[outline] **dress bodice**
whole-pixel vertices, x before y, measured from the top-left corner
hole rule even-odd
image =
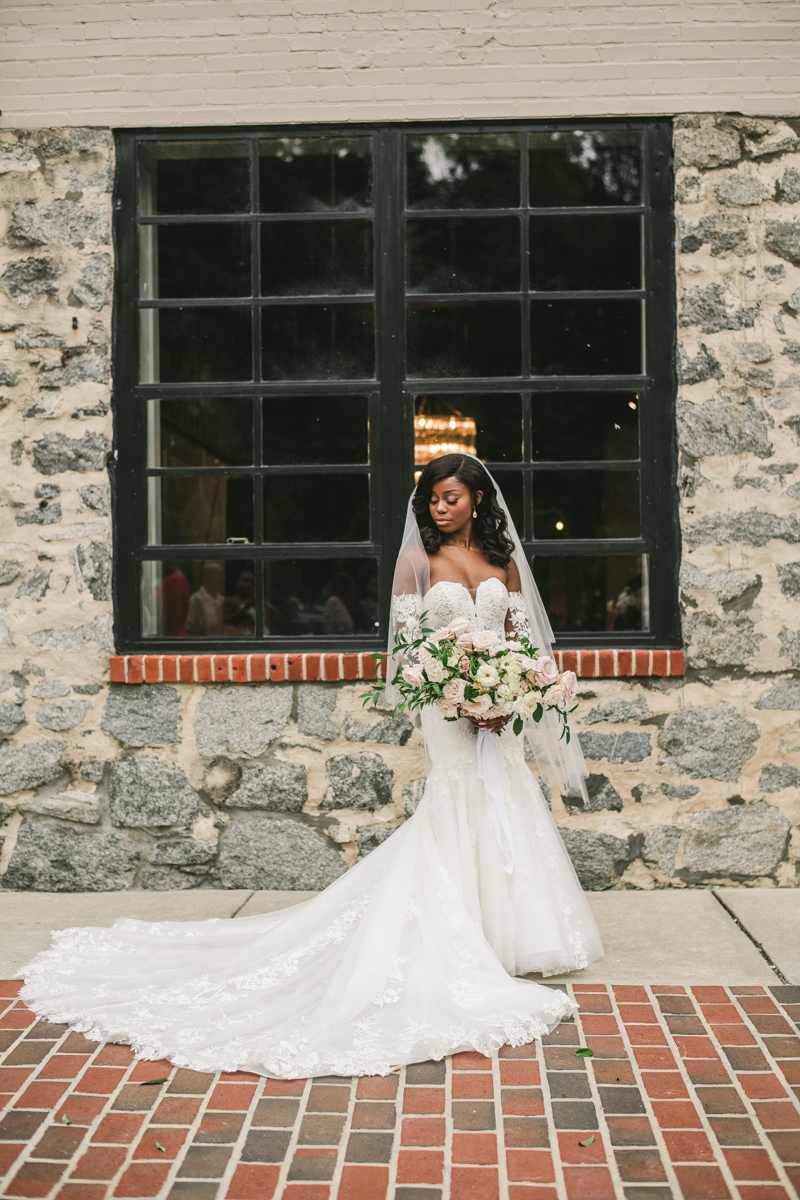
[[[469,590],[462,584],[449,581],[441,581],[433,585],[424,597],[423,607],[427,614],[427,624],[434,629],[448,625],[458,618],[469,622],[470,631],[489,630],[503,637],[506,615],[509,604],[509,594],[501,579],[491,577],[478,584],[474,601]]]

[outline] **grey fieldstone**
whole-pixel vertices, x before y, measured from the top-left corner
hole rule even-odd
[[[60,433],[51,433],[33,444],[33,465],[41,474],[48,475],[69,471],[83,472],[104,470],[107,456],[110,449],[110,442],[106,437],[86,430],[81,439],[71,439]]]
[[[757,709],[792,711],[800,711],[800,681],[791,680],[782,680],[775,684],[770,690],[760,697],[756,705]]]
[[[111,555],[108,547],[104,542],[94,541],[87,546],[77,545],[74,555],[74,563],[76,575],[76,582],[79,592],[88,588],[94,600],[105,601],[111,599]]]
[[[21,172],[26,173],[31,173],[40,170],[40,163],[32,149],[27,146],[4,144],[0,149],[0,174]]]
[[[699,352],[695,359],[690,358],[681,344],[679,348],[678,371],[680,383],[686,385],[701,383],[713,378],[719,380],[723,378],[723,372],[719,362],[703,343],[700,343]]]
[[[785,356],[789,358],[791,362],[800,365],[800,343],[791,340],[786,342],[781,352],[783,357]]]
[[[734,606],[738,612],[745,607],[750,607],[754,598],[761,585],[760,575],[740,571],[716,572],[705,575],[690,564],[685,564],[680,571],[680,584],[683,589],[703,589],[711,591],[723,607]]]
[[[328,788],[321,806],[321,811],[344,808],[375,810],[391,802],[393,774],[379,754],[366,752],[360,754],[337,756],[330,760],[328,766]]]
[[[219,804],[224,803],[239,787],[242,777],[242,768],[239,763],[225,756],[216,756],[206,766],[203,777],[203,788],[213,801]]]
[[[769,189],[758,179],[736,173],[731,173],[724,178],[717,188],[717,197],[720,203],[728,207],[760,205],[769,195]]]
[[[793,666],[800,666],[800,631],[795,631],[787,629],[782,629],[779,633],[779,640],[781,645],[779,656],[789,658]]]
[[[640,762],[649,757],[652,751],[649,734],[626,732],[619,734],[608,734],[579,732],[578,737],[585,757],[594,760],[605,758],[610,762],[618,763],[629,762]]]
[[[108,516],[110,512],[110,488],[108,484],[92,484],[79,489],[79,494],[84,505],[102,516]]]
[[[783,424],[791,430],[800,443],[800,416],[795,416],[787,419]],[[798,289],[798,294],[800,294],[800,289]]]
[[[163,685],[140,685],[133,687],[113,684],[106,703],[100,727],[126,745],[137,747],[175,744],[181,740],[181,706],[177,688]]]
[[[778,264],[766,264],[764,267],[764,272],[771,281],[775,282],[785,277],[786,271],[784,264],[780,263]]]
[[[754,508],[745,513],[717,513],[702,519],[684,529],[684,543],[690,551],[704,545],[740,542],[762,547],[771,539],[783,540],[791,544],[800,543],[800,522],[794,513],[785,516],[761,512]]]
[[[742,156],[740,137],[734,129],[705,126],[698,130],[690,132],[681,130],[675,133],[675,167],[694,166],[702,169],[713,169],[739,162]]]
[[[6,804],[0,801],[0,825],[11,814],[16,811],[16,808]],[[2,834],[0,834],[0,848],[2,848]]]
[[[38,563],[31,575],[18,586],[16,593],[17,598],[26,596],[37,602],[41,600],[47,592],[52,569],[45,569]]]
[[[37,699],[51,699],[63,697],[68,695],[70,690],[68,685],[61,680],[51,678],[47,678],[34,685],[32,692],[32,696]]]
[[[752,328],[754,324],[754,309],[748,308],[725,293],[720,284],[712,284],[703,289],[697,288],[688,289],[684,296],[680,321],[681,326],[699,325],[705,333]]]
[[[770,389],[775,386],[774,372],[771,370],[764,370],[753,367],[743,369],[736,367],[736,374],[746,382],[750,387],[757,388]]]
[[[50,332],[37,325],[26,325],[20,327],[15,334],[15,349],[65,348],[66,343],[61,336]]]
[[[618,723],[641,720],[651,715],[650,709],[642,698],[633,702],[616,700],[597,706],[581,718],[581,723],[589,725],[601,722]]]
[[[743,719],[733,705],[722,701],[713,708],[686,707],[670,714],[658,737],[658,745],[668,756],[664,765],[669,769],[678,770],[694,779],[710,778],[729,783],[738,779],[744,762],[753,755],[758,737],[757,725]]]
[[[711,256],[718,257],[731,252],[741,257],[752,250],[747,241],[749,226],[745,218],[737,214],[717,214],[703,217],[696,228],[681,222],[683,233],[680,244],[681,251],[686,254],[696,252],[702,245],[707,244],[711,247]]]
[[[38,632],[30,635],[30,642],[47,650],[70,651],[79,649],[88,642],[94,642],[113,654],[113,641],[110,615],[106,614],[98,617],[86,625],[62,629],[51,629]]]
[[[800,221],[774,221],[766,220],[765,247],[776,255],[796,265],[800,265]]]
[[[39,209],[31,200],[15,208],[9,233],[10,243],[18,245],[45,246],[51,245],[80,246],[86,241],[108,244],[111,239],[109,214],[105,205],[84,206],[73,200],[55,200],[52,204]]]
[[[374,724],[350,720],[346,722],[343,733],[346,740],[359,742],[372,741],[382,744],[389,744],[403,746],[409,741],[414,729],[413,724],[406,718],[402,716],[388,717]]]
[[[762,769],[759,778],[758,785],[761,790],[768,793],[776,792],[791,787],[800,787],[800,770],[787,763],[778,764],[768,763]]]
[[[778,186],[777,197],[780,203],[796,203],[800,202],[800,171],[794,168],[788,168],[785,172]]]
[[[19,306],[25,309],[35,297],[55,295],[58,290],[58,278],[61,273],[61,267],[54,259],[30,257],[19,261],[10,263],[0,277],[0,283]]]
[[[16,385],[20,372],[18,371],[13,371],[4,366],[0,366],[0,386],[7,387],[12,387]]]
[[[99,694],[103,689],[101,684],[75,684],[72,689],[75,694],[93,696]]]
[[[241,786],[230,795],[225,802],[228,807],[274,811],[300,812],[308,798],[305,765],[277,762],[272,764],[246,766],[242,773]]]
[[[588,803],[584,802],[583,796],[578,792],[569,792],[561,796],[565,805],[570,811],[600,811],[604,810],[621,811],[623,807],[622,799],[607,776],[600,774],[589,774],[586,780],[586,788],[588,796]]]
[[[769,457],[773,452],[765,419],[750,399],[743,404],[732,404],[714,401],[698,404],[682,401],[677,405],[678,444],[695,458],[750,453],[761,458]]]
[[[326,740],[337,740],[340,735],[339,729],[330,719],[337,700],[338,689],[329,685],[302,684],[298,690],[298,729],[301,734],[317,737]]]
[[[37,485],[34,490],[34,494],[37,499],[46,499],[48,500],[57,498],[61,493],[61,489],[59,485],[51,482],[44,482]]]
[[[679,874],[689,880],[714,877],[751,878],[771,874],[785,857],[791,828],[789,821],[773,806],[763,801],[718,811],[692,814],[681,847]]]
[[[671,799],[685,800],[690,799],[699,793],[700,789],[692,785],[674,785],[667,783],[661,784],[661,790],[664,796]]]
[[[604,833],[560,827],[559,831],[582,887],[588,890],[605,890],[613,886],[630,861],[629,842]]]
[[[197,814],[199,807],[199,797],[191,787],[182,771],[167,766],[156,759],[142,754],[137,754],[116,764],[112,771],[111,802],[111,818],[114,825],[136,827],[183,825],[191,821]]]
[[[383,824],[360,826],[356,833],[356,839],[360,858],[364,858],[392,835],[396,831],[396,827]]]
[[[87,152],[96,152],[110,154],[113,150],[113,136],[108,129],[93,127],[73,127],[69,132],[72,143],[76,149]]]
[[[183,838],[178,840],[159,840],[156,845],[155,851],[151,860],[151,864],[193,868],[201,868],[205,871],[212,865],[216,858],[217,848],[216,843],[201,842],[191,838]]]
[[[702,181],[700,176],[692,175],[685,178],[678,183],[676,190],[676,195],[679,202],[683,204],[691,203],[695,203],[699,201],[702,187]]]
[[[206,876],[205,872],[199,875],[192,874],[171,866],[157,866],[147,865],[142,869],[141,882],[141,887],[146,890],[159,891],[167,891],[188,890],[201,886]]]
[[[80,765],[80,779],[90,782],[98,783],[102,781],[105,767],[105,762],[98,760],[83,760]]]
[[[95,795],[72,790],[53,796],[38,796],[19,804],[20,811],[30,814],[59,819],[85,824],[98,824],[100,820],[99,798]]]
[[[59,739],[42,739],[27,745],[19,750],[0,750],[0,795],[9,795],[19,791],[36,788],[57,778],[61,771],[61,757],[65,749],[65,742]]]
[[[293,890],[311,890],[324,889],[348,870],[337,850],[333,849],[327,839],[295,819],[244,814],[228,825],[221,835],[217,873],[220,885],[225,888]]]
[[[26,722],[25,714],[21,706],[17,704],[5,702],[0,702],[0,738],[10,737],[19,730]]]
[[[21,561],[8,558],[0,558],[0,585],[7,585],[17,578],[22,571],[24,565]]]
[[[41,525],[50,525],[60,522],[62,518],[62,509],[60,503],[49,504],[43,500],[43,507],[27,510],[20,514],[15,515],[15,521],[18,526],[34,524]]]
[[[108,254],[98,253],[90,256],[79,280],[73,288],[73,296],[93,310],[98,311],[110,302],[111,298],[112,272],[111,260]]]
[[[107,383],[109,376],[109,363],[106,357],[93,351],[79,353],[68,359],[66,366],[55,366],[42,368],[39,373],[39,386],[44,389],[54,389],[86,383]]]
[[[117,891],[132,887],[139,859],[137,850],[124,835],[116,832],[82,832],[44,820],[25,817],[4,880],[4,888],[46,892]]]
[[[702,661],[707,664],[721,667],[743,665],[756,655],[765,637],[756,632],[753,620],[741,614],[727,613],[721,616],[703,611],[687,614],[683,619],[684,639],[691,648],[692,659]]]
[[[240,685],[213,689],[207,689],[196,711],[194,725],[198,749],[201,755],[210,756],[228,753],[241,753],[254,757],[263,753],[283,731],[289,718],[292,705],[292,688],[273,685],[250,687]]]
[[[37,722],[44,728],[55,731],[64,731],[74,728],[82,722],[91,706],[90,701],[78,699],[68,699],[59,704],[42,704],[36,714]]]
[[[426,777],[420,777],[409,782],[402,786],[402,801],[403,811],[406,817],[412,816],[416,810],[424,793],[426,781]]]
[[[646,831],[642,856],[644,863],[649,867],[658,871],[663,875],[670,877],[675,875],[675,860],[682,833],[681,829],[675,826],[661,825],[651,827]]]
[[[771,360],[773,353],[772,349],[767,343],[759,342],[744,342],[736,344],[738,351],[747,361],[755,363],[761,363]]]

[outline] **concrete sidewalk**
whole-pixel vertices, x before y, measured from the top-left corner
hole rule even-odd
[[[678,984],[747,985],[800,984],[800,889],[752,889],[721,888],[666,890],[647,892],[611,891],[588,894],[606,949],[605,959],[567,978],[567,982],[633,984],[659,979]],[[49,946],[51,931],[81,925],[109,926],[122,916],[151,920],[201,920],[214,917],[235,919],[284,908],[316,894],[305,892],[199,890],[175,892],[68,893],[0,892],[0,978],[12,978],[35,954]]]

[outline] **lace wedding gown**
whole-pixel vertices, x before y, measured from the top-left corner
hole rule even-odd
[[[421,721],[432,766],[418,810],[391,837],[318,896],[286,910],[247,918],[155,923],[120,918],[110,929],[78,927],[54,934],[53,946],[25,967],[22,997],[38,1016],[68,1024],[93,1039],[129,1043],[139,1055],[203,1071],[246,1070],[277,1078],[387,1073],[400,1064],[438,1058],[470,1047],[488,1055],[505,1043],[524,1044],[550,1030],[577,1006],[562,992],[513,976],[528,972],[556,973],[583,967],[603,953],[596,926],[550,813],[523,757],[523,739],[506,730],[500,738],[502,789],[515,849],[514,873],[506,873],[489,800],[476,773],[476,730],[467,721],[445,722],[437,711],[425,709]],[[462,585],[440,582],[430,589],[424,603],[434,628],[463,616],[473,629],[504,630],[508,610],[518,630],[525,616],[498,579],[488,579],[478,587],[475,602]],[[406,628],[419,618],[417,597],[396,597]]]

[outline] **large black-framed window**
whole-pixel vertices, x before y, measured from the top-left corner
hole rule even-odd
[[[480,456],[499,479],[534,569],[560,645],[678,646],[674,396],[675,323],[670,121],[642,120],[127,131],[117,136],[115,360],[115,625],[118,648],[128,651],[374,649],[384,641],[391,577],[415,470],[450,447]]]

